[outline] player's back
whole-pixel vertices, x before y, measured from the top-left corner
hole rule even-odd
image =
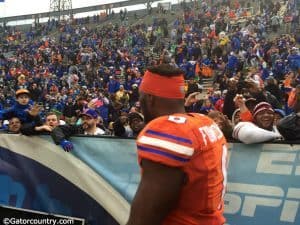
[[[227,148],[225,139],[222,133],[216,124],[209,118],[203,115],[197,114],[175,114],[173,115],[160,117],[150,122],[143,130],[140,134],[137,141],[139,161],[144,158],[173,167],[179,167],[186,173],[186,182],[182,189],[177,206],[173,210],[164,221],[163,225],[205,225],[218,225],[223,224],[225,220],[222,215],[223,213],[223,198],[226,181],[226,162]]]

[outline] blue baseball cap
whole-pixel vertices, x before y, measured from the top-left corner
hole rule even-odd
[[[98,113],[93,109],[86,109],[83,111],[84,112],[79,115],[82,116],[84,115],[90,117],[94,119],[98,118]]]
[[[279,114],[281,117],[285,117],[286,115],[287,114],[283,111],[285,110],[279,109],[274,109],[275,113]]]

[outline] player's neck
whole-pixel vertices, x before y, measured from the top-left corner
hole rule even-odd
[[[183,107],[169,107],[168,106],[160,108],[159,112],[156,114],[158,114],[157,117],[168,115],[171,115],[177,113],[185,113],[185,108]]]

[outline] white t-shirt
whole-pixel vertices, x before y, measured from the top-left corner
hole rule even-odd
[[[93,134],[87,133],[85,130],[84,134],[87,135],[104,135],[105,134],[105,130],[104,132],[100,127],[99,129],[98,126]]]

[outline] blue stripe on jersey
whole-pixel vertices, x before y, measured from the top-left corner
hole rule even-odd
[[[151,148],[138,145],[137,146],[138,150],[142,151],[149,152],[160,155],[176,160],[182,162],[186,162],[190,160],[188,159],[176,156],[172,154],[159,150]]]
[[[172,135],[164,133],[159,132],[152,130],[147,130],[146,133],[149,134],[150,134],[162,137],[171,139],[175,140],[179,142],[187,143],[188,144],[192,144],[192,141],[188,139]]]

